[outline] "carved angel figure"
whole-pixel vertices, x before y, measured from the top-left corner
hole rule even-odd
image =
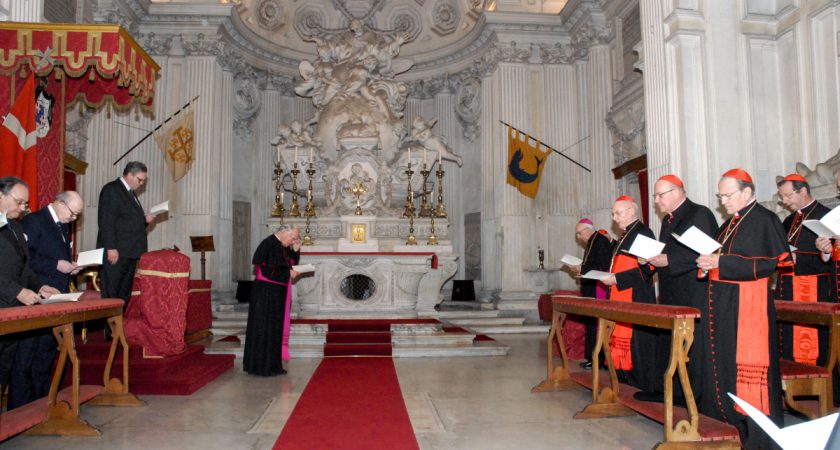
[[[417,116],[412,120],[411,139],[418,142],[429,151],[439,153],[441,158],[455,162],[459,167],[462,166],[462,157],[454,153],[449,149],[447,141],[445,137],[438,135],[433,135],[432,128],[437,122],[437,118],[427,122],[422,116]]]

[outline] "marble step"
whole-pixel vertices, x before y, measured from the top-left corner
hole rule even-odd
[[[491,335],[496,334],[547,334],[550,329],[550,325],[488,325],[484,326],[472,326],[468,328],[479,334],[487,334]]]
[[[491,318],[499,316],[499,311],[495,310],[444,310],[438,312],[438,318],[449,320],[455,318]]]
[[[523,325],[525,321],[525,317],[458,317],[454,318],[444,318],[445,321],[453,325],[465,327],[488,326],[513,325]]]

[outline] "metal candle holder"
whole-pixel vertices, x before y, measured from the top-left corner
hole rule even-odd
[[[431,172],[427,169],[427,165],[424,161],[423,168],[420,172],[422,176],[423,183],[422,184],[422,199],[419,216],[422,217],[429,217],[433,215],[433,211],[429,201],[429,195],[430,191],[427,190],[427,181],[428,177]]]
[[[281,223],[282,225],[285,212],[285,210],[282,199],[282,172],[281,163],[279,160],[275,162],[274,175],[273,177],[275,182],[275,200],[271,215],[273,217],[280,217]]]
[[[440,161],[436,173],[438,180],[438,200],[437,207],[435,213],[436,217],[441,218],[447,218],[447,213],[445,209],[443,195],[443,178],[445,173],[442,168],[442,164]]]
[[[290,210],[289,217],[301,217],[300,209],[297,198],[297,179],[300,172],[298,168],[298,163],[294,162],[293,168],[290,172],[292,175],[292,198]]]
[[[313,199],[313,178],[316,172],[312,161],[310,161],[309,166],[306,171],[308,178],[307,198],[307,202],[304,213],[306,220],[305,234],[303,240],[303,245],[310,246],[314,244],[314,242],[310,234],[310,219],[316,216]]]
[[[431,225],[430,234],[427,241],[427,245],[438,245],[438,241],[435,232],[435,215],[431,213]]]
[[[405,207],[403,215],[409,218],[410,223],[409,230],[409,234],[407,238],[406,245],[417,245],[416,237],[414,235],[414,226],[415,209],[413,199],[413,190],[411,180],[414,173],[411,167],[410,159],[407,166],[406,174],[408,179],[407,190],[407,195]]]

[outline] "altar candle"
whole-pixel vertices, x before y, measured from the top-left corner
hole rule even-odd
[[[284,204],[284,192],[281,192],[280,195],[280,200],[281,204]]]
[[[438,159],[439,169],[442,169],[442,165],[441,167],[442,161],[442,154],[439,150],[438,155]]]
[[[281,158],[281,150],[279,144],[276,148],[277,154],[277,162],[280,162]]]
[[[411,160],[411,155],[410,146],[408,149],[408,154],[407,158],[409,165]]]
[[[310,163],[312,163],[314,159],[313,152],[313,147],[310,146],[310,153],[309,157]]]
[[[426,154],[426,148],[423,148],[423,162],[425,166],[427,161]]]
[[[297,163],[298,155],[298,148],[299,147],[295,146],[294,155],[294,163]]]

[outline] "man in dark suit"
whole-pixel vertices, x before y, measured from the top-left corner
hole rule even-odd
[[[612,243],[606,232],[602,233],[595,229],[593,222],[587,218],[583,218],[576,224],[575,233],[576,239],[584,246],[585,250],[581,265],[571,267],[577,276],[584,274],[592,270],[609,271],[612,260]],[[585,369],[592,369],[592,357],[597,339],[597,319],[581,317],[586,328],[585,341],[585,355],[586,361],[580,364]],[[598,298],[607,298],[608,288],[595,280],[580,278],[580,294],[585,297]]]
[[[4,262],[0,266],[0,307],[9,307],[34,304],[45,298],[60,292],[46,284],[31,270],[23,228],[15,221],[27,210],[29,195],[28,185],[19,178],[10,176],[0,178],[0,213],[5,216],[5,224],[0,226],[0,261]],[[14,335],[0,336],[0,393],[7,383],[17,345],[17,339]]]
[[[98,224],[97,247],[106,249],[106,257],[101,270],[101,293],[103,298],[121,298],[127,303],[130,299],[131,290],[136,266],[141,254],[147,252],[147,242],[146,227],[155,217],[145,214],[135,192],[147,181],[147,167],[142,162],[132,161],[127,164],[121,177],[106,184],[100,192],[98,207]]]
[[[654,266],[659,276],[659,304],[695,307],[701,312],[701,318],[695,327],[695,342],[699,342],[706,338],[709,317],[707,301],[708,278],[698,278],[696,262],[698,254],[678,242],[673,234],[681,235],[693,226],[710,236],[714,236],[718,227],[716,219],[709,208],[695,203],[687,198],[682,180],[676,176],[670,174],[662,177],[655,183],[653,192],[654,202],[662,215],[662,223],[659,235],[659,241],[665,243],[662,253],[646,261],[641,259],[639,263],[648,263]],[[704,346],[697,345],[691,348],[688,372],[695,399],[700,397],[700,378],[703,373],[702,364],[711,356],[704,354]],[[671,333],[662,333],[659,344],[658,358],[649,362],[656,365],[655,372],[657,377],[663,375],[667,368],[671,342]],[[653,392],[639,392],[635,397],[640,400],[649,401],[663,401],[663,385],[659,382]],[[674,395],[678,402],[684,401],[679,378],[675,376]]]
[[[77,267],[72,261],[72,250],[68,224],[73,221],[82,213],[84,206],[83,200],[77,192],[67,191],[58,194],[53,202],[37,211],[24,217],[22,221],[27,240],[31,268],[41,280],[63,292],[69,292],[70,276],[78,271]],[[57,344],[50,329],[30,331],[21,336],[11,373],[8,406],[9,411],[48,395],[52,365],[56,356]]]

